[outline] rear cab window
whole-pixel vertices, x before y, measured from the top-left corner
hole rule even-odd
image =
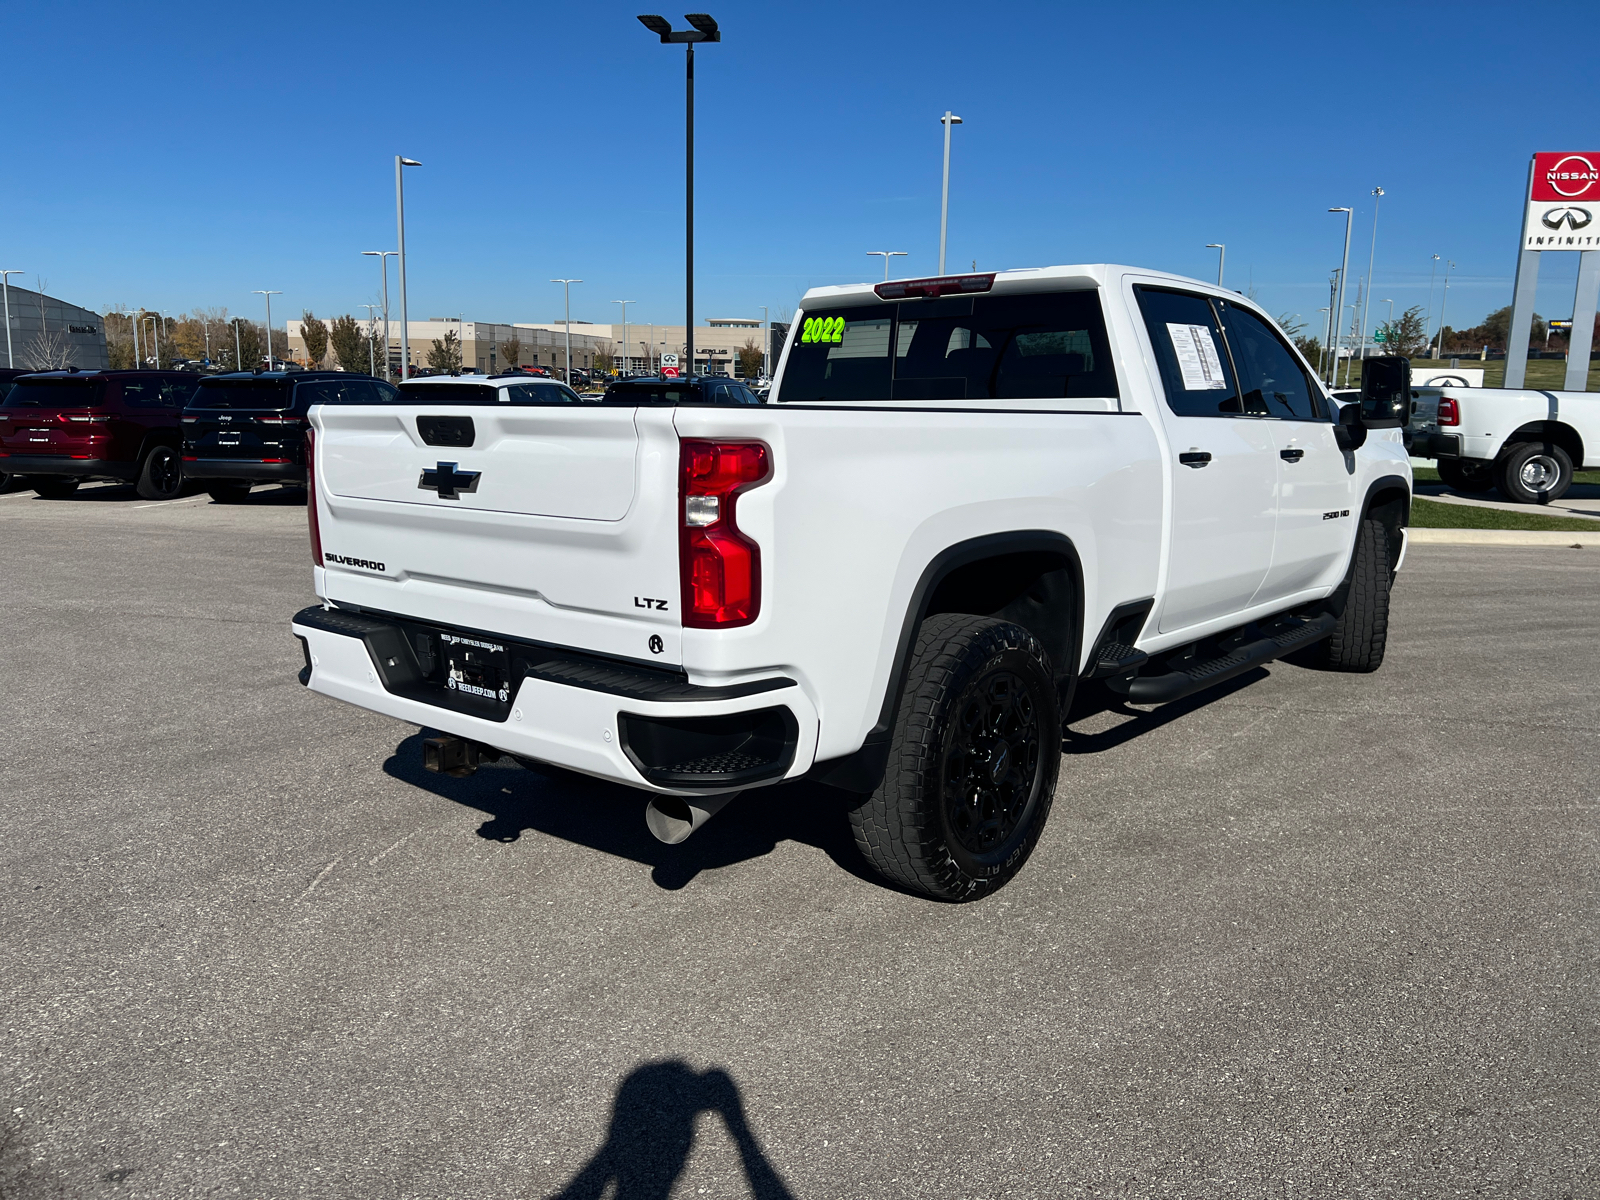
[[[401,403],[435,405],[479,405],[506,404],[524,406],[574,405],[586,403],[570,388],[560,383],[534,380],[505,384],[458,384],[404,383],[400,385],[398,399]]]
[[[872,303],[807,312],[796,322],[778,397],[781,402],[1049,399],[1116,399],[1119,393],[1098,290],[1081,289],[1057,292],[988,294]]]

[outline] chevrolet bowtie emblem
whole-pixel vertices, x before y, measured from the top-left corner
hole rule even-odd
[[[441,499],[457,499],[461,493],[475,492],[481,472],[459,470],[457,463],[440,461],[435,468],[425,469],[421,472],[418,487],[423,490],[435,491]]]
[[[1550,210],[1542,215],[1541,222],[1548,228],[1559,231],[1565,223],[1573,231],[1586,227],[1592,220],[1592,215],[1589,210],[1573,206]]]

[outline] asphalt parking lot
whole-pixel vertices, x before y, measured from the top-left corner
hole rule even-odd
[[[0,912],[1,1197],[23,1197],[941,1197],[1098,1196],[1579,1197],[1600,1195],[1597,953],[1600,563],[1595,550],[1414,546],[1397,586],[1388,663],[1376,676],[1328,676],[1283,663],[1152,715],[1093,714],[1074,724],[1052,821],[1025,873],[988,902],[941,906],[880,887],[855,859],[838,794],[806,784],[747,794],[681,848],[650,840],[637,793],[500,766],[459,781],[421,772],[418,730],[306,692],[288,617],[312,599],[303,507],[270,492],[233,507],[201,497],[155,505],[108,486],[60,502],[0,494],[6,752],[0,762],[6,902]]]

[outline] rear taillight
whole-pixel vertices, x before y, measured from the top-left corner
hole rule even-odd
[[[683,625],[698,628],[723,628],[748,624],[757,618],[760,601],[760,548],[737,528],[736,500],[743,491],[766,480],[771,474],[770,450],[762,443],[683,440],[680,449],[680,566]]]
[[[321,545],[319,522],[317,508],[317,491],[315,471],[315,436],[314,429],[308,428],[305,433],[305,461],[307,468],[307,515],[312,554],[314,565],[318,567],[324,566],[324,559]]]
[[[1437,422],[1439,426],[1460,426],[1460,415],[1458,402],[1455,398],[1447,397],[1441,397],[1438,403]]]

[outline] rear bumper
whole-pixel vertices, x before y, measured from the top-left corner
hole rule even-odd
[[[1461,439],[1459,435],[1431,432],[1414,434],[1409,444],[1409,451],[1412,456],[1425,458],[1453,458],[1461,456]]]
[[[216,479],[237,482],[283,482],[304,484],[306,478],[306,470],[303,464],[287,463],[270,463],[257,460],[241,459],[187,458],[182,463],[184,478],[194,480]]]
[[[54,455],[34,455],[13,453],[0,459],[0,471],[21,476],[69,476],[83,478],[102,478],[131,481],[138,477],[138,463]]]
[[[546,647],[536,648],[540,659],[515,685],[503,717],[480,715],[433,701],[444,697],[398,677],[393,663],[407,653],[404,631],[380,618],[313,607],[295,615],[291,630],[305,645],[309,666],[301,678],[311,690],[420,726],[433,728],[516,755],[659,794],[691,796],[767,785],[803,775],[813,763],[818,733],[817,708],[796,681],[776,676],[725,687],[698,687],[668,672],[598,664],[592,657]]]

